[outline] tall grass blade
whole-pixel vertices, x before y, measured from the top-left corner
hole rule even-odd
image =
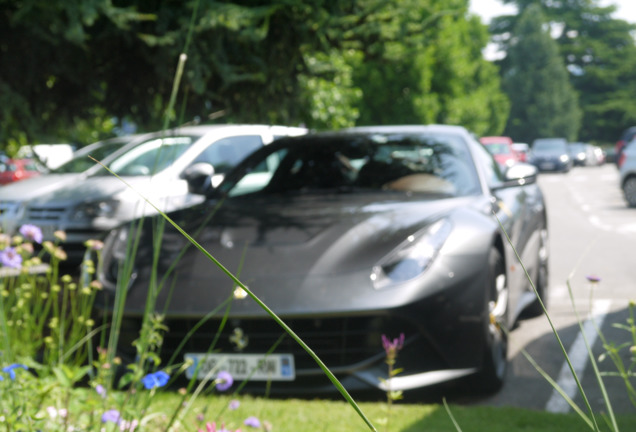
[[[377,431],[374,426],[348,392],[335,376],[309,346],[303,342],[301,338],[272,310],[231,272],[224,266],[169,217],[149,200],[138,192],[126,181],[100,162],[95,159],[93,159],[141,197],[141,198],[152,207],[171,225],[233,281],[238,286],[242,288],[248,295],[254,301],[304,349],[308,353],[329,379],[345,399],[372,431]]]

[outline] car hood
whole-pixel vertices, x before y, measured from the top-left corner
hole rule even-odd
[[[372,307],[396,305],[422,295],[421,284],[409,284],[397,297],[392,289],[374,290],[370,278],[372,267],[413,234],[441,218],[450,217],[453,230],[451,237],[460,236],[464,226],[471,224],[476,228],[484,223],[493,224],[483,212],[476,209],[485,202],[476,197],[421,201],[378,200],[378,196],[354,197],[347,195],[334,195],[328,200],[305,196],[294,199],[268,200],[262,202],[258,199],[230,200],[217,209],[206,206],[196,207],[183,215],[199,214],[191,220],[180,219],[177,214],[172,218],[190,234],[217,260],[251,289],[264,301],[280,313],[366,309]],[[164,270],[176,264],[175,293],[170,296],[169,315],[203,315],[218,306],[234,288],[233,281],[198,250],[191,248],[179,259],[180,248],[186,243],[180,233],[169,230],[164,235],[160,267]],[[128,294],[132,305],[144,305],[148,275],[142,272]],[[239,303],[233,310],[240,314],[263,314],[252,301]],[[465,257],[475,253],[468,246],[474,237],[472,233],[464,237],[462,247],[454,252]],[[446,272],[434,289],[443,289],[449,280]],[[152,251],[139,252],[142,261],[153,256]],[[460,279],[462,271],[457,271],[456,281]],[[198,233],[199,225],[206,227]],[[466,272],[472,265],[465,265]]]
[[[4,202],[11,201],[24,201],[33,199],[39,197],[45,197],[53,195],[58,189],[62,189],[70,185],[76,185],[82,174],[68,173],[66,174],[44,174],[9,184],[0,188],[0,201]]]
[[[122,179],[112,176],[92,176],[84,178],[81,182],[74,181],[70,181],[61,186],[56,188],[45,195],[41,195],[30,202],[34,205],[46,205],[51,202],[60,205],[71,206],[77,203],[113,198],[119,195],[126,194],[125,199],[135,201],[140,199],[137,193],[151,199],[167,195],[169,191],[170,187],[158,187],[158,182],[163,185],[161,177],[126,177]]]

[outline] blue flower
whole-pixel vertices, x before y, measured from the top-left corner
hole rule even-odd
[[[162,387],[166,385],[169,380],[170,376],[166,372],[162,371],[156,371],[158,372],[148,374],[141,379],[141,381],[146,389],[150,389],[158,387]]]
[[[111,422],[119,424],[121,420],[121,415],[118,410],[112,409],[103,413],[101,420],[104,423]]]
[[[244,422],[245,425],[248,426],[256,428],[260,428],[261,424],[258,418],[254,416],[249,416]]]
[[[232,376],[229,372],[225,371],[220,371],[217,376],[216,380],[215,381],[216,385],[216,389],[220,391],[225,391],[229,389],[232,385],[233,383],[233,378]]]
[[[0,252],[0,262],[3,266],[13,268],[20,268],[22,263],[22,257],[17,253],[16,249],[12,247],[8,247]]]
[[[15,371],[15,369],[20,368],[25,369],[23,370],[28,370],[28,368],[26,365],[22,364],[15,363],[15,364],[10,365],[3,368],[2,370],[4,373],[8,373],[11,379],[11,380],[15,380],[16,376]]]
[[[43,235],[41,229],[34,225],[29,224],[25,224],[20,227],[19,232],[26,238],[31,241],[41,244],[43,239]]]

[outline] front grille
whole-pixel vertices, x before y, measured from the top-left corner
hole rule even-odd
[[[65,207],[34,207],[36,206],[27,208],[28,219],[30,220],[47,223],[59,221],[65,211]]]
[[[416,332],[408,322],[394,318],[378,317],[356,317],[340,318],[305,318],[284,320],[287,324],[319,357],[329,368],[347,367],[370,360],[381,361],[384,357],[381,335],[385,334],[393,339],[403,332],[408,340]],[[240,329],[248,340],[243,353],[266,353],[284,336],[273,353],[293,353],[297,371],[314,369],[318,366],[308,353],[272,319],[229,319],[223,329],[219,332],[220,320],[211,320],[203,324],[192,335],[188,335],[198,322],[193,320],[181,320],[169,320],[165,323],[170,330],[165,334],[161,357],[167,360],[174,355],[175,361],[181,361],[186,352],[206,353],[212,348],[216,352],[237,352],[237,347],[230,341],[236,329]],[[174,353],[183,342],[180,352]]]

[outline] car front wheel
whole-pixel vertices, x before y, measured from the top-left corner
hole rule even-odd
[[[630,207],[636,207],[636,176],[627,178],[623,185],[623,190],[624,196],[627,202]]]
[[[507,349],[508,345],[507,326],[509,291],[503,258],[498,250],[494,249],[490,252],[489,263],[489,275],[486,296],[486,311],[482,325],[484,329],[484,347],[481,367],[476,376],[477,383],[479,390],[488,393],[497,391],[502,387],[507,369]]]

